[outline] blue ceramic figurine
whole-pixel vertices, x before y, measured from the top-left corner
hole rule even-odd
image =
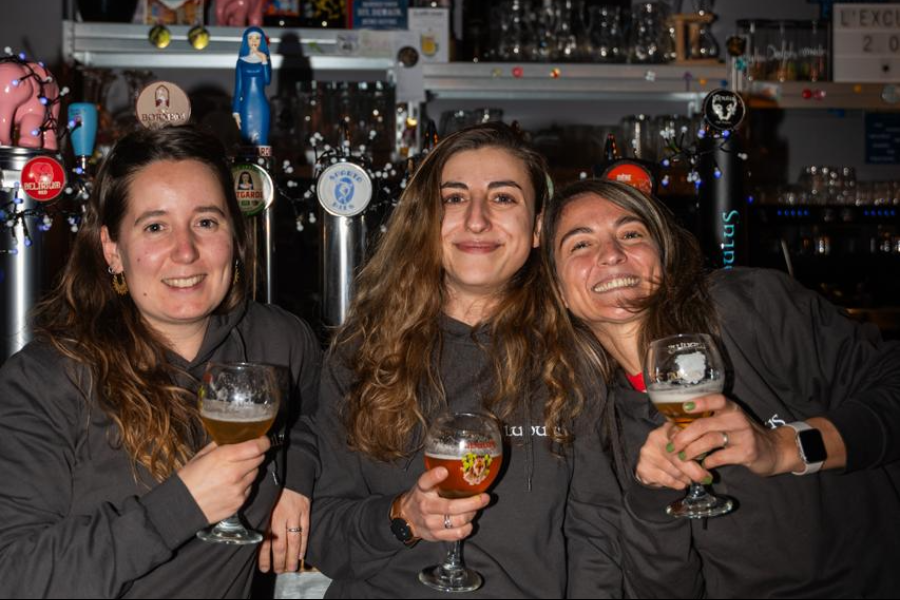
[[[271,82],[271,61],[265,34],[261,28],[253,26],[246,29],[243,36],[235,73],[235,87],[233,99],[233,116],[241,132],[242,139],[245,143],[257,146],[267,146],[270,120],[270,109],[264,88]]]

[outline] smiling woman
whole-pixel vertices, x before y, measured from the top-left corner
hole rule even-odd
[[[274,456],[265,437],[238,444],[207,444],[199,416],[197,390],[207,362],[257,362],[285,367],[284,392],[305,404],[284,411],[295,416],[309,410],[316,394],[320,356],[318,344],[307,325],[287,312],[247,300],[246,278],[236,278],[234,268],[248,263],[249,247],[224,148],[215,138],[187,126],[135,132],[119,140],[104,162],[60,282],[36,310],[37,338],[0,368],[0,515],[0,595],[7,597],[116,597],[124,595],[163,597],[248,597],[257,548],[250,546],[211,547],[195,537],[197,531],[241,509],[251,528],[262,529],[271,521],[278,570],[295,569],[304,538],[287,533],[308,530],[308,502],[317,459],[313,434],[300,426],[291,429],[289,449]],[[272,459],[285,460],[290,455],[287,472],[276,469]]]

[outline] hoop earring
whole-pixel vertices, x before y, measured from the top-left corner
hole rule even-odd
[[[233,277],[232,286],[237,286],[239,283],[241,278],[240,275],[240,263],[236,260],[234,265],[233,272]]]
[[[128,294],[128,286],[123,272],[115,273],[112,267],[108,267],[108,271],[112,276],[112,286],[117,295],[124,296]]]

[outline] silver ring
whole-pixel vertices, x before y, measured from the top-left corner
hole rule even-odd
[[[451,519],[450,515],[445,514],[444,517],[443,525],[445,529],[451,529],[452,527]]]
[[[722,446],[723,449],[727,447],[729,443],[729,437],[726,432],[722,431],[721,434],[723,439]]]
[[[302,533],[302,527],[297,527],[293,528],[287,528],[287,532],[290,533]]]

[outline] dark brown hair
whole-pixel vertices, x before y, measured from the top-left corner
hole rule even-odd
[[[118,141],[101,167],[70,256],[55,289],[35,309],[36,333],[66,356],[88,368],[91,382],[83,382],[85,397],[93,396],[117,428],[113,442],[124,447],[134,463],[145,466],[157,481],[166,478],[193,455],[194,434],[198,422],[195,396],[175,383],[183,374],[170,364],[165,353],[170,349],[166,341],[146,323],[130,295],[120,296],[113,290],[101,243],[101,228],[106,225],[113,240],[117,239],[123,217],[127,213],[132,181],[139,172],[156,161],[199,161],[211,170],[222,188],[233,233],[234,256],[242,266],[250,263],[246,229],[235,195],[225,149],[215,138],[192,127],[172,127],[156,130],[139,130]],[[215,312],[225,312],[241,304],[248,295],[244,276],[239,284],[233,285]]]
[[[639,341],[640,357],[645,356],[651,340],[679,333],[718,333],[718,324],[709,294],[703,256],[696,238],[677,223],[670,210],[657,200],[628,185],[608,180],[584,180],[569,185],[556,194],[544,212],[541,247],[546,269],[551,273],[554,281],[554,294],[559,306],[564,306],[556,266],[556,250],[554,243],[565,208],[573,202],[587,195],[596,195],[635,215],[647,227],[649,234],[659,249],[662,274],[658,289],[648,297],[632,305],[630,309],[644,314]],[[611,380],[615,366],[610,355],[599,346],[585,325],[576,316],[571,315],[574,327],[578,330],[582,351],[589,348],[607,381]]]

